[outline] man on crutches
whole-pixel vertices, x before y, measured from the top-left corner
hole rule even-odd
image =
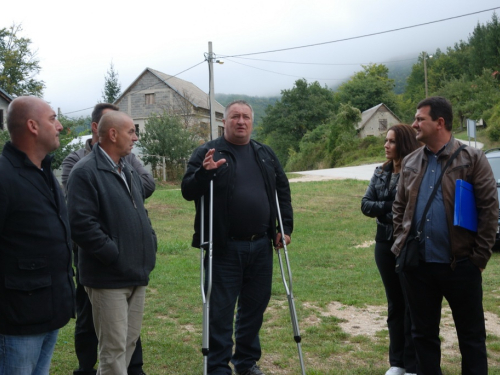
[[[231,375],[232,371],[229,365],[231,361],[237,375],[265,375],[257,365],[261,355],[259,332],[271,293],[273,265],[273,244],[280,249],[283,245],[282,240],[283,231],[286,244],[290,244],[290,238],[293,228],[293,213],[288,180],[276,156],[270,147],[250,139],[253,127],[253,110],[246,101],[234,101],[226,107],[224,118],[224,135],[197,148],[192,155],[182,182],[182,194],[186,200],[195,200],[196,208],[193,242],[193,247],[200,247],[201,238],[209,239],[209,205],[211,199],[213,204],[212,232],[213,244],[212,275],[207,275],[212,281],[209,315],[208,375]],[[277,220],[277,200],[281,213],[283,230],[278,231]],[[234,324],[235,348],[233,354],[233,325],[236,302],[238,307]],[[202,220],[206,223],[203,236],[199,233]],[[213,181],[213,189],[210,195],[210,181]],[[203,195],[204,210],[200,207]],[[204,259],[206,268],[209,259]]]

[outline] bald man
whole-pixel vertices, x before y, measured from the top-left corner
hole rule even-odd
[[[7,124],[11,140],[4,145],[0,161],[0,239],[0,375],[49,374],[50,363],[59,330],[74,316],[74,290],[71,252],[70,229],[64,197],[51,170],[51,157],[47,155],[59,147],[59,133],[62,127],[51,107],[40,98],[23,96],[15,99],[10,103],[7,113]]]
[[[84,288],[78,281],[79,275],[77,251],[75,251],[74,263],[76,270],[76,315],[74,341],[75,351],[78,361],[78,369],[73,370],[73,375],[96,375],[94,368],[97,362],[98,344],[98,340],[95,331],[92,315],[92,307],[87,294]],[[91,124],[92,138],[85,141],[85,147],[76,151],[70,153],[62,162],[62,171],[61,180],[64,190],[66,191],[67,180],[72,169],[76,163],[91,152],[93,145],[99,141],[98,124],[101,118],[105,113],[113,111],[119,111],[119,107],[110,103],[97,103],[94,108],[91,115]],[[146,198],[152,195],[155,189],[155,181],[153,177],[143,166],[137,157],[132,152],[123,159],[134,168],[141,177],[144,188]],[[137,342],[135,350],[128,368],[128,375],[145,375],[143,368],[143,355],[140,337]]]
[[[130,153],[137,138],[133,120],[123,112],[112,111],[103,115],[98,125],[99,142],[94,145],[91,152],[76,164],[70,174],[67,185],[68,208],[73,240],[79,245],[78,256],[79,281],[85,288],[91,302],[94,325],[99,342],[99,364],[97,375],[125,375],[140,332],[144,307],[145,290],[149,280],[149,275],[155,266],[156,244],[156,237],[144,207],[144,191],[140,175],[123,158]]]

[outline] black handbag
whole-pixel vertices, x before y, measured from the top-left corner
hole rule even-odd
[[[422,238],[422,235],[424,223],[424,219],[436,194],[446,170],[462,149],[466,148],[466,145],[461,145],[449,159],[443,169],[427,203],[424,210],[416,233],[412,232],[411,229],[407,237],[404,245],[400,253],[396,258],[395,272],[398,273],[405,271],[413,270],[417,268],[419,264],[419,244]]]

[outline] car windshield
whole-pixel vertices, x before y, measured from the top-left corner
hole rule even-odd
[[[489,158],[488,160],[490,164],[495,178],[497,182],[497,184],[500,184],[500,158]]]

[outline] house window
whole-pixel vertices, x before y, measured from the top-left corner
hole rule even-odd
[[[135,124],[135,131],[138,138],[139,136],[139,131],[140,127],[139,129],[139,124]]]
[[[151,104],[155,104],[155,95],[154,93],[152,94],[145,94],[145,103],[146,105]]]
[[[224,135],[224,127],[220,126],[218,128],[218,136],[220,137]]]
[[[4,118],[3,109],[0,109],[0,130],[3,130],[4,128]]]
[[[379,131],[386,131],[387,129],[387,119],[379,119]]]

